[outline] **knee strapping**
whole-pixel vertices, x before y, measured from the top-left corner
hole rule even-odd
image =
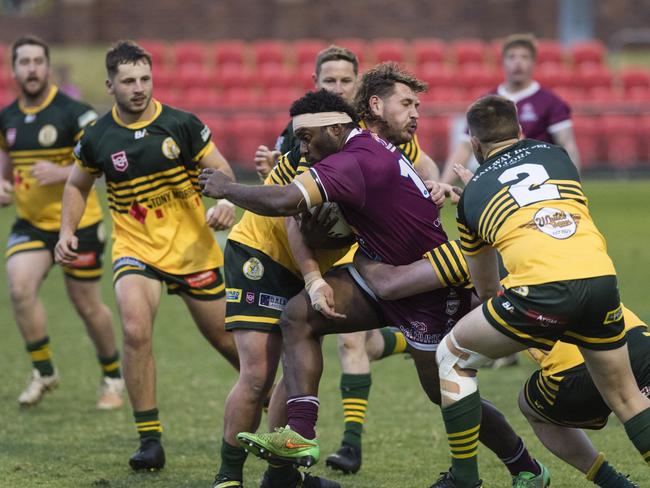
[[[436,354],[436,360],[438,364],[441,391],[443,395],[448,397],[454,401],[457,401],[477,391],[478,387],[477,381],[475,373],[467,376],[466,370],[475,370],[488,362],[491,359],[479,353],[460,347],[451,332],[442,340],[438,347]]]

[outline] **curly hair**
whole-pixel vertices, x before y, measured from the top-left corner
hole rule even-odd
[[[152,68],[152,59],[150,54],[143,48],[134,42],[129,40],[120,40],[110,48],[106,55],[106,66],[107,72],[110,78],[114,77],[118,71],[119,65],[124,64],[135,64],[143,60],[147,62]]]
[[[289,113],[291,117],[308,113],[335,112],[343,112],[349,115],[355,124],[358,123],[359,117],[351,106],[341,97],[324,89],[313,92],[309,92],[301,98],[297,100],[291,105]]]
[[[396,83],[401,83],[409,87],[416,93],[425,92],[428,87],[426,83],[418,79],[413,75],[399,67],[398,63],[392,62],[383,62],[370,69],[363,74],[354,102],[355,108],[360,118],[366,120],[373,120],[375,117],[369,105],[370,97],[377,96],[383,99],[392,94]]]

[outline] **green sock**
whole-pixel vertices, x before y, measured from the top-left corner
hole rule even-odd
[[[452,458],[452,467],[451,471],[458,488],[465,488],[474,487],[479,480],[477,458],[479,433],[481,420],[481,408],[480,395],[477,391],[450,406],[442,408],[442,414],[446,429]]]
[[[220,450],[221,460],[221,465],[219,469],[218,476],[227,476],[231,479],[241,481],[243,480],[243,467],[248,454],[244,449],[228,444],[225,439],[222,439],[221,452]]]
[[[269,462],[267,472],[269,482],[271,486],[295,486],[296,481],[300,476],[295,465],[290,463],[281,463],[283,462],[273,463]]]
[[[157,408],[145,411],[133,411],[137,430],[141,440],[147,438],[156,438],[160,439],[163,431],[159,418],[159,412]]]
[[[52,353],[50,347],[50,343],[49,336],[47,336],[40,340],[26,344],[26,348],[32,360],[33,367],[37,369],[42,376],[50,376],[54,374],[54,368],[52,360]]]
[[[98,357],[102,370],[104,376],[112,378],[121,378],[121,372],[119,360],[119,353],[116,351],[114,355],[107,357]]]
[[[407,344],[403,334],[398,330],[387,327],[379,329],[379,330],[384,340],[384,348],[380,356],[381,359],[394,354],[399,354],[405,352]]]
[[[617,471],[605,460],[603,455],[602,462],[594,477],[591,481],[598,486],[604,488],[628,488],[634,486],[627,478]]]
[[[627,435],[637,449],[641,454],[645,462],[650,466],[650,408],[648,408],[627,421],[624,425]]]
[[[371,384],[371,374],[343,374],[341,375],[340,386],[345,422],[345,428],[342,442],[361,449],[361,438],[366,412]]]

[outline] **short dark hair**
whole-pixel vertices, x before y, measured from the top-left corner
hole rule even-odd
[[[537,52],[537,42],[535,36],[532,34],[520,34],[513,34],[507,37],[504,41],[502,47],[502,57],[506,56],[506,52],[510,49],[514,47],[523,47],[529,50],[533,58],[536,58]]]
[[[118,71],[119,65],[124,64],[132,64],[134,65],[140,61],[144,60],[152,67],[152,59],[150,53],[149,53],[135,42],[128,40],[122,40],[111,46],[106,55],[106,69],[110,78],[114,77]]]
[[[319,76],[323,63],[330,61],[337,61],[341,60],[349,62],[353,65],[354,74],[358,76],[358,70],[359,64],[357,56],[353,52],[346,48],[334,45],[330,45],[328,48],[324,49],[317,54],[315,65],[315,72],[317,77]]]
[[[22,36],[14,41],[11,48],[12,52],[12,66],[15,65],[17,58],[17,49],[25,45],[34,45],[42,47],[44,51],[45,57],[48,63],[50,62],[49,47],[47,43],[39,37],[34,35],[26,35]]]
[[[503,97],[495,95],[489,95],[479,99],[470,106],[466,115],[468,127],[471,135],[476,137],[481,144],[489,144],[519,137],[519,125],[517,114],[516,105],[511,101]]]
[[[372,96],[377,96],[383,99],[393,93],[395,84],[400,83],[404,84],[410,88],[416,93],[427,91],[427,84],[401,68],[397,63],[388,61],[378,64],[364,73],[355,97],[354,106],[360,118],[368,120],[375,118],[369,106],[369,101]]]
[[[290,116],[293,117],[304,114],[310,113],[333,112],[343,112],[349,115],[352,119],[355,126],[358,122],[358,116],[352,107],[340,96],[324,89],[313,92],[309,92],[301,98],[292,103],[290,110]]]

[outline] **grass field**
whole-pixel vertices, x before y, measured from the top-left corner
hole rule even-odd
[[[224,399],[237,375],[199,336],[179,298],[164,298],[156,323],[155,345],[158,373],[158,395],[168,460],[167,468],[158,474],[132,473],[125,462],[138,444],[129,407],[116,412],[99,412],[94,409],[99,373],[92,346],[65,296],[60,269],[53,269],[41,292],[50,319],[50,333],[56,363],[62,376],[61,386],[37,407],[20,411],[16,400],[28,375],[29,362],[10,312],[3,266],[0,271],[2,286],[0,297],[0,353],[4,371],[0,387],[0,488],[45,487],[208,487],[217,468]],[[373,383],[364,439],[364,466],[356,477],[335,475],[320,464],[312,471],[339,480],[344,487],[377,488],[428,487],[449,464],[445,435],[439,412],[421,393],[411,361],[396,356],[373,365]],[[623,299],[629,307],[646,320],[650,320],[650,302],[647,297],[647,273],[650,268],[650,231],[647,214],[650,197],[650,181],[590,181],[585,184],[596,222],[606,236],[619,273]],[[533,366],[527,362],[513,369],[481,372],[481,393],[501,408],[533,452],[551,468],[554,488],[591,487],[578,472],[556,460],[536,440],[516,406],[517,393]],[[341,436],[342,418],[338,389],[339,370],[333,337],[325,341],[326,367],[320,390],[321,406],[319,432],[324,455],[336,449]],[[592,436],[597,446],[606,453],[611,462],[643,485],[648,487],[648,470],[631,447],[618,420],[612,419],[608,428]],[[481,473],[488,488],[511,486],[507,472],[490,452],[483,449],[480,454]],[[246,462],[246,486],[255,486],[265,465],[253,457]],[[0,211],[0,234],[5,239],[14,216],[12,208]],[[104,279],[104,297],[115,311],[109,279]],[[444,209],[449,234],[456,235],[452,225],[453,209]]]

